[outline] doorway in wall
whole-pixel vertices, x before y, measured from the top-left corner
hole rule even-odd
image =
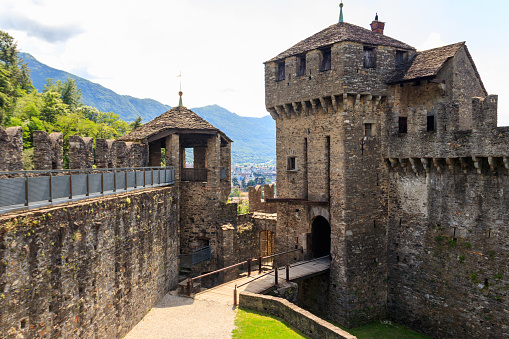
[[[322,216],[319,216],[314,219],[312,225],[311,244],[312,258],[317,258],[329,255],[331,247],[331,230],[329,222]]]

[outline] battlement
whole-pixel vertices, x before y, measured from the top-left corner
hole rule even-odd
[[[275,197],[275,184],[265,184],[263,191],[264,195],[264,199],[262,201],[262,189],[261,185],[254,186],[256,187],[251,186],[248,188],[249,192],[249,212],[251,213],[255,212],[272,213],[276,213],[276,204],[271,204],[266,202],[266,199],[271,199]]]
[[[76,169],[107,168],[144,167],[148,167],[148,144],[127,142],[114,140],[96,139],[74,135],[69,137],[69,169]],[[53,133],[49,134],[45,131],[33,131],[34,170],[60,170],[63,166],[63,133]],[[0,165],[0,171],[23,171],[23,139],[21,127],[12,127],[5,130],[0,126],[0,152],[4,160]]]
[[[0,171],[19,171],[23,169],[23,160],[22,156],[23,146],[22,131],[22,127],[10,127],[5,130],[0,125],[0,153],[2,156],[2,160],[0,163]]]
[[[459,130],[458,119],[459,106],[457,102],[441,103],[431,112],[422,107],[415,109],[409,109],[406,119],[407,127],[406,133],[398,133],[398,123],[396,114],[388,114],[388,129],[389,133],[384,143],[384,158],[404,158],[408,159],[413,158],[417,159],[424,158],[442,158],[503,157],[509,156],[509,127],[497,127],[497,110],[498,96],[492,95],[483,98],[472,98],[472,128],[468,130]]]

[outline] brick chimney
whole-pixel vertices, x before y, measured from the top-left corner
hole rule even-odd
[[[378,20],[378,15],[377,13],[375,19],[371,24],[371,30],[376,33],[383,34],[385,23]]]

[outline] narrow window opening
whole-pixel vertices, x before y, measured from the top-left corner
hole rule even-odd
[[[364,47],[363,60],[364,68],[374,68],[376,67],[375,56],[375,52],[374,48],[370,47]]]
[[[369,123],[365,123],[364,126],[364,133],[366,137],[369,137],[373,136],[373,124]]]
[[[304,76],[306,73],[306,58],[307,57],[303,56],[299,58],[301,59],[300,60],[298,72],[298,76]]]
[[[407,133],[407,117],[399,117],[399,124],[398,133]]]
[[[407,57],[407,52],[403,51],[396,51],[396,67],[399,67],[405,64]]]
[[[400,259],[398,254],[396,257],[396,262],[399,263]]]
[[[376,186],[379,186],[379,175],[377,172],[377,175]]]
[[[491,238],[491,230],[489,229],[486,233],[486,238]]]
[[[278,63],[278,69],[276,79],[276,81],[281,81],[285,80],[285,62],[283,61]]]
[[[376,220],[373,220],[373,227],[376,228]]]
[[[22,319],[20,323],[20,328],[23,329],[26,327],[26,320],[24,319]]]
[[[295,171],[296,169],[296,157],[288,157],[288,161],[287,168],[288,171]]]
[[[399,226],[402,226],[402,218],[400,218],[399,221]]]
[[[329,48],[322,51],[322,58],[321,71],[326,71],[331,69],[331,49]]]
[[[430,132],[435,132],[436,130],[436,125],[435,116],[433,115],[429,115],[431,116],[427,116],[427,131]]]

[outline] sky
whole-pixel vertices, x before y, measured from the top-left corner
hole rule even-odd
[[[339,15],[339,0],[143,0],[0,0],[0,29],[8,32],[17,40],[19,49],[32,55],[49,66],[75,74],[102,85],[120,94],[143,98],[151,98],[172,106],[177,105],[180,79],[182,83],[184,106],[199,107],[216,104],[240,115],[258,117],[267,115],[264,102],[264,62],[304,39],[337,22]],[[421,50],[466,41],[489,94],[499,94],[499,125],[509,125],[509,69],[507,61],[509,53],[509,0],[426,0],[344,0],[344,20],[367,29],[377,12],[380,20],[386,22],[385,34]]]

